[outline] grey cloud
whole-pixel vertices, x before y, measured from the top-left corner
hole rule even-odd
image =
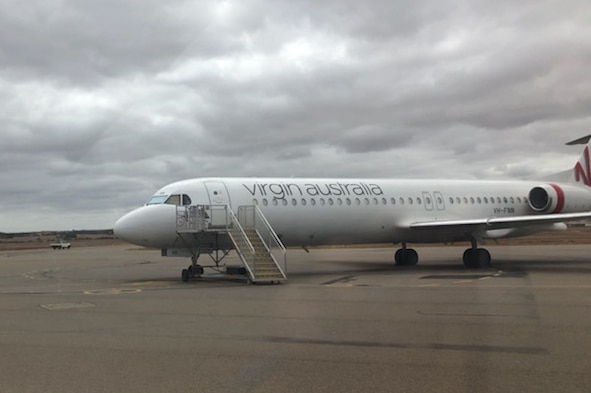
[[[32,228],[36,223],[53,226],[109,227],[118,215],[144,201],[161,185],[184,178],[204,176],[300,176],[494,178],[533,177],[568,168],[581,152],[561,144],[590,132],[591,83],[587,76],[591,53],[590,9],[584,0],[524,2],[490,1],[393,2],[311,1],[285,2],[181,1],[163,2],[130,0],[98,2],[86,1],[31,1],[21,5],[0,2],[0,176],[3,231]],[[23,224],[14,211],[24,211],[37,206],[35,220]]]

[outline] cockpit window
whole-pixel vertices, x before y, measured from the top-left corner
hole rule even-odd
[[[145,204],[147,205],[164,204],[168,204],[180,206],[182,200],[182,206],[186,206],[191,205],[192,202],[190,197],[185,194],[174,194],[172,195],[160,195],[154,196]]]
[[[166,201],[165,203],[179,206],[180,205],[181,197],[179,194],[174,194],[176,195],[171,195]]]
[[[165,202],[167,200],[168,196],[169,195],[160,195],[156,196],[153,196],[146,204],[146,205],[150,205],[161,204]]]

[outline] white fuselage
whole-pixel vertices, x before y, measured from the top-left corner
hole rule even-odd
[[[175,229],[175,206],[163,202],[171,196],[178,196],[175,203],[198,205],[227,205],[234,211],[242,205],[257,205],[285,244],[289,246],[377,243],[424,243],[469,240],[475,237],[488,238],[525,235],[538,230],[552,229],[553,225],[482,230],[468,232],[462,224],[434,230],[417,230],[410,227],[413,223],[468,220],[474,218],[517,217],[557,213],[581,212],[591,210],[591,193],[586,189],[578,188],[585,198],[571,198],[569,193],[563,193],[562,188],[575,187],[568,184],[553,187],[560,190],[558,206],[547,212],[535,211],[529,199],[531,190],[544,182],[502,181],[409,180],[369,179],[301,179],[279,178],[199,178],[172,183],[159,190],[152,199],[158,203],[144,205],[123,217],[115,225],[116,235],[132,243],[159,248],[172,247],[177,237]]]

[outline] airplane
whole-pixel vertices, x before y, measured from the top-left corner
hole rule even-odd
[[[198,178],[175,182],[162,187],[142,206],[121,217],[114,225],[114,233],[118,238],[137,245],[161,249],[163,256],[191,256],[192,265],[182,271],[183,282],[204,272],[197,260],[201,254],[209,254],[217,265],[232,249],[237,251],[251,276],[256,268],[256,256],[271,248],[282,249],[287,246],[300,246],[307,250],[307,246],[390,243],[402,245],[393,255],[397,266],[415,266],[419,259],[417,251],[406,246],[410,243],[444,243],[469,242],[471,246],[463,253],[463,263],[468,268],[485,268],[491,266],[491,253],[478,245],[486,240],[524,236],[543,231],[567,230],[566,223],[591,219],[591,135],[568,143],[586,145],[583,153],[570,172],[570,179],[558,181],[436,180],[317,178]],[[266,236],[261,234],[262,228],[249,233],[244,227],[256,218],[265,225]],[[267,237],[266,247],[256,246],[263,237]],[[272,253],[274,263],[283,258]],[[277,265],[285,279],[284,266]]]

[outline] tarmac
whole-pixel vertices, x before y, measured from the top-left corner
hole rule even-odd
[[[288,251],[288,281],[280,285],[248,285],[242,280],[225,280],[215,276],[182,283],[179,272],[190,263],[182,258],[162,258],[157,251],[125,246],[74,248],[66,250],[5,251],[0,254],[0,393],[28,392],[388,392],[589,392],[591,384],[591,259],[588,246],[518,246],[488,247],[493,257],[492,269],[468,270],[460,263],[464,247],[417,247],[421,260],[416,267],[395,267],[392,248],[293,250]],[[227,264],[237,264],[236,256],[230,254]]]

